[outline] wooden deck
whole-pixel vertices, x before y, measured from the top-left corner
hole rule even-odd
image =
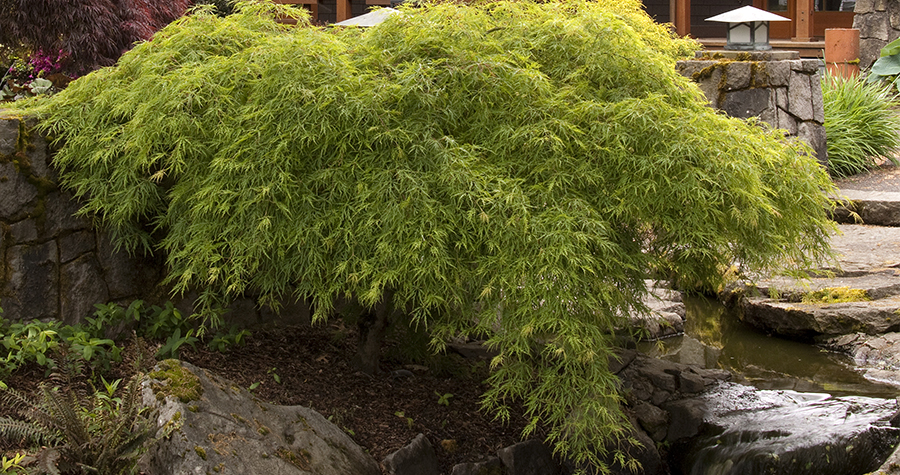
[[[782,50],[799,51],[801,58],[823,58],[825,46],[824,41],[796,41],[780,39],[769,40],[773,50]],[[698,38],[697,40],[703,44],[707,49],[723,49],[726,41],[724,38]]]

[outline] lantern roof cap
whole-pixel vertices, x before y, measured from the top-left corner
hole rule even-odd
[[[380,8],[365,14],[355,17],[333,24],[340,26],[354,26],[365,27],[374,26],[383,22],[390,16],[401,13],[400,11],[392,8]]]
[[[723,13],[706,19],[708,21],[731,23],[755,22],[762,21],[790,21],[790,19],[773,13],[750,6],[745,6],[740,8]]]

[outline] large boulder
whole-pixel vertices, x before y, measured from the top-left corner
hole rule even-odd
[[[825,339],[820,342],[825,348],[845,353],[852,357],[853,363],[864,375],[867,379],[895,386],[900,386],[900,333],[893,332],[881,335],[869,335],[862,333],[851,334]]]
[[[144,384],[144,404],[159,409],[158,423],[169,435],[152,447],[140,462],[144,471],[158,475],[252,474],[381,475],[378,464],[346,434],[315,411],[301,406],[277,406],[260,401],[247,391],[192,365],[174,360],[166,360],[159,365]]]
[[[699,435],[674,445],[671,452],[675,466],[683,473],[743,474],[749,473],[832,474],[863,474],[875,469],[889,456],[900,437],[900,430],[890,424],[897,417],[898,401],[860,397],[832,397],[826,394],[802,393],[791,391],[758,390],[748,386],[727,383],[694,399],[707,406]]]

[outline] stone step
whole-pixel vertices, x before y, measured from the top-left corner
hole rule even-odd
[[[834,212],[833,218],[837,221],[843,223],[854,223],[883,226],[900,226],[900,192],[870,191],[847,189],[842,189],[838,201],[844,204],[838,207]]]
[[[840,224],[838,228],[838,233],[831,238],[832,247],[840,263],[840,269],[828,268],[822,270],[834,271],[836,275],[848,277],[887,272],[900,272],[900,227],[892,227],[865,225],[856,225]]]
[[[750,295],[770,298],[788,302],[802,302],[810,293],[827,289],[845,288],[865,291],[865,295],[871,300],[877,300],[889,297],[900,295],[900,268],[881,272],[861,275],[840,275],[833,278],[823,277],[817,277],[806,280],[799,280],[788,277],[775,277],[759,281],[755,284],[755,288],[750,290]]]
[[[742,320],[753,326],[775,334],[793,338],[808,338],[820,335],[838,335],[861,332],[872,335],[900,331],[900,296],[892,296],[876,300],[821,304],[793,302],[764,298],[747,298],[742,301]]]
[[[820,268],[814,278],[800,280],[782,276],[770,276],[748,285],[741,302],[743,321],[771,333],[794,338],[805,338],[817,335],[837,335],[860,332],[871,334],[900,331],[900,242],[900,227],[838,224],[838,233],[832,237],[831,244],[841,268]],[[868,301],[854,301],[838,303],[804,303],[803,297],[813,291],[845,287],[851,290],[863,290]]]

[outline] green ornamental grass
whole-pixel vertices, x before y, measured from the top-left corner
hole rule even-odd
[[[868,83],[860,77],[844,78],[838,75],[826,74],[823,83],[823,95],[827,141],[827,150],[830,172],[835,177],[845,177],[861,173],[875,167],[878,159],[885,158],[898,165],[898,160],[894,155],[900,147],[900,117],[895,109],[897,103],[889,85],[882,83]]]
[[[207,316],[236,296],[251,292],[273,303],[292,296],[313,302],[316,322],[330,317],[337,301],[346,300],[428,332],[436,349],[457,335],[484,335],[497,352],[483,405],[504,420],[511,400],[524,403],[531,433],[543,426],[557,451],[579,462],[628,458],[612,441],[629,437],[618,381],[608,365],[627,314],[648,311],[641,301],[653,272],[677,275],[680,282],[715,288],[736,261],[745,270],[773,267],[808,268],[827,256],[832,223],[825,214],[833,184],[805,144],[785,140],[762,125],[729,118],[709,108],[696,86],[675,71],[674,60],[690,55],[698,45],[651,21],[637,0],[441,4],[407,9],[373,29],[313,27],[301,16],[298,28],[278,24],[273,17],[296,11],[262,3],[238,3],[236,13],[221,19],[206,9],[183,18],[124,55],[117,66],[90,73],[53,98],[24,104],[61,148],[53,158],[62,181],[125,249],[163,252],[175,291],[198,290]]]

